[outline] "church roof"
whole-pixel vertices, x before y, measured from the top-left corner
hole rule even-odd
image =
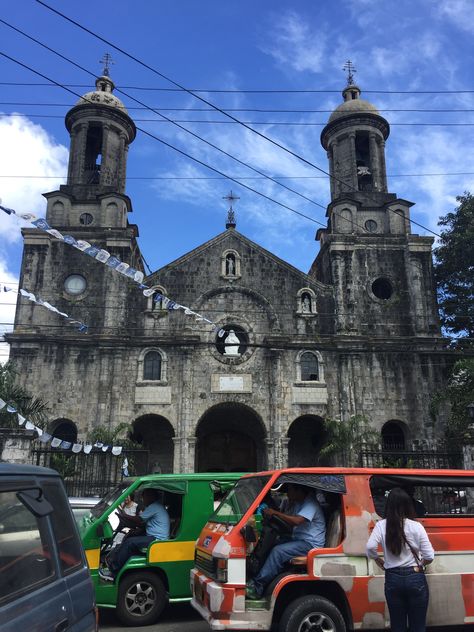
[[[257,250],[262,254],[272,260],[278,266],[284,268],[291,273],[300,276],[304,283],[318,286],[322,291],[327,290],[331,291],[329,287],[322,283],[312,276],[305,273],[284,260],[278,257],[258,244],[249,239],[241,233],[234,229],[227,229],[201,245],[152,273],[148,276],[148,280],[159,273],[175,268],[179,268],[185,265],[187,261],[202,254],[206,251],[222,242],[235,238],[247,246]]]

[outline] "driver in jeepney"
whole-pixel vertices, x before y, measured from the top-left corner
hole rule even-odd
[[[246,597],[253,600],[261,598],[267,586],[282,570],[285,564],[293,557],[306,555],[310,549],[324,547],[326,531],[326,526],[324,514],[320,504],[317,499],[313,489],[304,485],[289,483],[286,490],[288,501],[282,512],[269,507],[262,510],[264,517],[269,518],[276,516],[286,523],[291,530],[290,536],[280,538],[279,543],[274,546],[263,565],[255,577],[246,584]]]

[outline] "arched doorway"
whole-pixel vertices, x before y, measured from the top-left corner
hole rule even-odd
[[[288,467],[304,467],[320,465],[328,464],[318,459],[319,452],[324,444],[326,436],[324,421],[321,417],[313,415],[306,415],[298,418],[292,422],[288,431]]]
[[[404,451],[406,448],[406,432],[405,423],[395,420],[390,420],[384,424],[381,431],[382,445],[382,450],[387,452],[400,451]]]
[[[148,472],[140,472],[140,474],[153,473],[169,473],[173,472],[173,467],[174,447],[173,438],[175,434],[172,426],[168,420],[162,416],[150,414],[140,417],[133,422],[133,431],[130,436],[131,439],[139,443],[145,449],[149,451],[148,466]]]
[[[50,434],[59,439],[73,443],[77,443],[77,433],[78,435],[76,424],[70,420],[65,418],[61,418],[54,421],[51,425],[49,429]]]
[[[199,422],[196,431],[196,455],[195,472],[202,472],[220,471],[225,472],[251,472],[266,469],[267,458],[264,440],[266,433],[264,426],[259,416],[250,407],[237,403],[231,402],[217,405],[206,412]]]

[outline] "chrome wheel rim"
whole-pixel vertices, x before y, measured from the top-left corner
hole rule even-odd
[[[305,616],[298,628],[298,632],[336,632],[336,626],[332,619],[326,614],[319,612],[313,612]]]
[[[125,595],[125,606],[128,613],[133,616],[140,617],[147,615],[152,610],[156,603],[157,596],[154,588],[151,583],[144,581],[138,581],[130,586]]]

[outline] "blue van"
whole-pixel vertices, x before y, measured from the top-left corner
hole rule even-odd
[[[0,463],[0,625],[2,632],[35,631],[55,631],[96,632],[98,628],[94,591],[82,546],[62,481],[58,473],[50,469],[35,466]]]

